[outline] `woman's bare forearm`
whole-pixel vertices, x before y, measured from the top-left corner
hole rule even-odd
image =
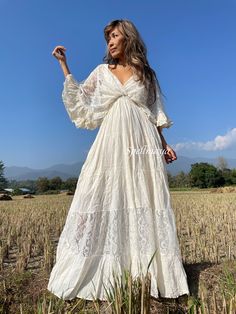
[[[59,62],[60,64],[65,77],[69,74],[71,74],[68,66],[66,62],[64,61],[59,60]]]
[[[165,149],[167,145],[166,141],[162,133],[162,128],[158,126],[157,128],[160,135],[163,148]]]

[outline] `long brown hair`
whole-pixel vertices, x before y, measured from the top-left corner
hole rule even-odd
[[[157,93],[156,86],[157,85],[160,92],[163,95],[155,72],[150,66],[147,59],[147,51],[146,46],[134,24],[130,20],[114,20],[109,23],[104,29],[104,36],[107,44],[109,40],[109,35],[112,30],[117,26],[125,38],[125,49],[124,53],[126,58],[127,63],[134,69],[139,81],[140,80],[143,83],[150,93],[149,98],[151,101],[150,105],[155,102]],[[108,48],[105,57],[104,55],[103,61],[109,64],[117,64],[118,59],[113,59]]]

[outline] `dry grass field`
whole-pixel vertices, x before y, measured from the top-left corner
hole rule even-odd
[[[31,199],[25,199],[21,196],[14,196],[12,201],[0,201],[0,313],[56,313],[139,313],[134,311],[127,312],[106,310],[107,306],[104,302],[95,302],[76,299],[72,301],[64,301],[51,294],[46,288],[50,271],[54,263],[57,241],[62,230],[69,207],[73,197],[68,195],[39,195]],[[192,191],[171,191],[173,206],[184,265],[188,278],[191,295],[187,300],[176,299],[150,300],[150,312],[146,309],[143,313],[220,313],[236,313],[236,191],[232,189],[221,189],[216,190]]]

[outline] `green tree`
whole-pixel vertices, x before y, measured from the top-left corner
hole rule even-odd
[[[76,178],[70,177],[72,178],[68,178],[63,184],[63,188],[67,189],[73,192],[75,192],[76,187],[78,179],[79,178],[74,177]]]
[[[14,189],[14,191],[12,193],[12,195],[23,195],[23,192],[18,188]]]
[[[223,186],[225,182],[225,181],[221,173],[217,169],[216,167],[210,164],[202,162],[203,163],[196,163],[191,165],[191,169],[189,174],[190,178],[190,185],[193,187],[205,188]]]
[[[6,178],[4,176],[4,171],[5,167],[3,161],[0,161],[0,189],[4,189],[7,188],[8,184],[8,182]]]
[[[49,186],[51,190],[60,190],[62,185],[62,179],[58,176],[53,178],[49,181]]]
[[[36,187],[37,193],[43,193],[49,190],[50,186],[50,183],[47,177],[39,177],[36,181]]]
[[[189,175],[184,173],[184,171],[180,171],[175,177],[175,181],[176,187],[188,187],[190,186],[189,179]]]
[[[236,185],[236,168],[235,168],[231,170],[231,175],[230,176],[231,180],[231,184]]]
[[[174,176],[172,176],[172,175],[167,169],[167,173],[168,181],[170,187],[174,187]]]
[[[226,186],[229,186],[233,184],[232,179],[232,170],[227,168],[222,169],[224,170],[220,169],[219,172],[223,177],[225,182],[224,186],[225,185]]]
[[[172,188],[183,188],[190,187],[189,176],[189,174],[184,172],[185,171],[180,171],[179,173],[174,176],[173,176],[168,172],[167,171],[168,177],[169,186]]]

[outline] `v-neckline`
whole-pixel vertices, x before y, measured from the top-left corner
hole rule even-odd
[[[107,68],[107,69],[111,74],[119,83],[122,87],[125,87],[128,82],[134,77],[134,74],[131,75],[124,83],[123,85],[122,83],[118,78],[109,68],[109,64],[106,64]]]

